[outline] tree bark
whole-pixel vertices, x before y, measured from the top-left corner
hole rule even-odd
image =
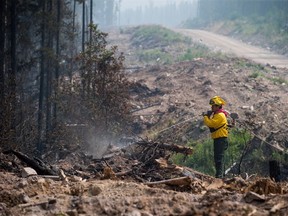
[[[5,56],[5,32],[6,34],[5,27],[5,16],[6,0],[0,0],[0,6],[1,4],[0,11],[0,104],[1,102],[0,111],[0,141],[2,142],[4,134],[4,112],[5,96],[5,60],[4,62]]]
[[[82,51],[84,54],[85,48],[85,0],[84,0],[82,4]]]
[[[40,77],[39,97],[38,116],[38,139],[37,148],[38,154],[40,154],[41,155],[43,151],[43,142],[42,138],[43,122],[43,118],[44,98],[44,86],[45,66],[45,49],[44,51],[45,45],[45,26],[46,18],[45,20],[46,4],[46,0],[42,0],[42,15],[41,34],[41,48]]]
[[[16,53],[16,33],[17,35],[16,28],[16,18],[17,20],[16,11],[16,0],[11,0],[10,10],[11,14],[11,24],[10,28],[11,42],[10,53],[11,51],[11,66],[10,64],[11,69],[9,75],[9,92],[10,98],[9,96],[10,102],[10,131],[10,140],[11,144],[15,147],[16,143],[16,70],[17,66]]]
[[[55,98],[57,98],[57,94],[59,82],[59,78],[60,60],[60,38],[61,20],[61,6],[62,2],[63,1],[59,0],[57,2],[57,25],[56,42],[56,57],[55,74],[55,88],[54,90],[55,94]],[[54,104],[54,128],[57,123],[57,105],[55,101]],[[74,18],[73,16],[73,20],[74,22]],[[74,26],[73,27],[74,29]]]
[[[50,55],[49,54],[47,61],[46,81],[46,106],[46,137],[48,140],[50,133],[51,129],[52,111],[51,107],[52,103],[51,102],[52,82],[52,73],[53,57]],[[53,27],[49,26],[48,25],[47,31],[48,35],[47,42],[47,49],[51,52],[49,53],[53,53]],[[48,3],[48,12],[50,15],[49,22],[53,21],[53,0],[50,0]]]
[[[90,25],[94,24],[93,23],[93,0],[90,0]],[[90,28],[90,43],[92,40],[92,28]]]

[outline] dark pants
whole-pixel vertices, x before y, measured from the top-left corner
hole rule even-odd
[[[216,171],[215,177],[217,178],[221,178],[224,177],[224,153],[225,151],[228,147],[228,141],[226,137],[222,137],[220,138],[214,139],[214,159]]]

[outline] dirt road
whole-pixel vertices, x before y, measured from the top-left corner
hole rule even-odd
[[[269,64],[276,67],[283,68],[288,68],[288,58],[284,56],[276,54],[264,49],[249,45],[237,40],[224,36],[209,32],[203,30],[181,29],[177,29],[176,31],[188,36],[192,37],[193,41],[199,42],[204,44],[210,48],[215,51],[219,51],[232,54],[241,57],[247,58],[251,60],[264,65]]]

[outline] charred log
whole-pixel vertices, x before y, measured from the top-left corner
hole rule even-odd
[[[20,160],[25,163],[32,168],[38,173],[36,174],[43,175],[57,175],[57,173],[53,170],[48,167],[44,162],[37,158],[38,159],[32,159],[26,155],[20,152],[12,150],[9,150],[2,153],[7,154],[13,154]]]

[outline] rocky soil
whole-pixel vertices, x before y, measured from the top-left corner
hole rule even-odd
[[[53,176],[33,175],[27,176],[21,170],[28,165],[12,154],[0,154],[0,215],[67,215],[71,216],[82,215],[125,215],[129,216],[172,215],[288,215],[288,185],[286,181],[276,183],[266,176],[239,176],[223,179],[216,179],[187,167],[176,166],[169,161],[167,151],[160,150],[158,144],[153,142],[149,145],[140,147],[132,142],[124,147],[116,143],[109,147],[100,161],[82,152],[74,152],[65,159],[52,164],[58,175]],[[200,139],[209,137],[209,132],[203,128],[201,113],[209,109],[208,102],[211,96],[220,95],[227,101],[226,110],[238,113],[237,127],[247,128],[254,136],[253,145],[257,147],[264,146],[269,151],[276,151],[285,154],[288,144],[287,87],[288,73],[286,69],[258,65],[246,59],[224,57],[220,59],[215,57],[199,58],[190,61],[164,65],[155,60],[155,64],[148,65],[142,62],[138,62],[135,53],[138,48],[130,45],[130,35],[112,31],[110,35],[110,41],[115,44],[119,44],[119,49],[126,54],[126,71],[133,84],[131,88],[135,120],[135,134],[140,138],[154,138],[165,143],[182,145],[189,139]]]

